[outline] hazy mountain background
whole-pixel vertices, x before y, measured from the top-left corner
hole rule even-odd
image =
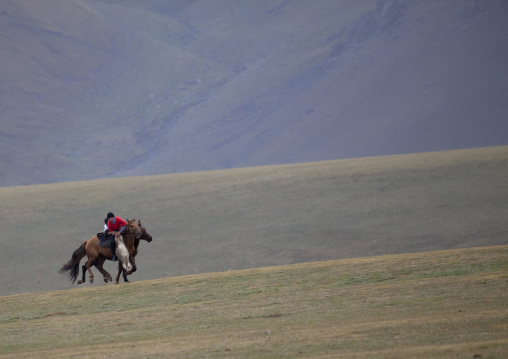
[[[242,1],[174,0],[2,0],[0,6],[0,186],[6,186],[287,163],[488,146],[508,144],[508,2],[504,0],[375,0],[349,1],[327,0],[305,1],[273,0]]]

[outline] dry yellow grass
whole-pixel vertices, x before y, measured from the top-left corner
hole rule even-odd
[[[499,246],[338,260],[168,278],[121,285],[0,297],[0,358],[99,358],[110,357],[133,358],[351,358],[474,358],[507,358],[508,351],[508,246]]]

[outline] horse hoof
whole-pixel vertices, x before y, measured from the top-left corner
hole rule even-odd
[[[93,277],[92,277],[89,279],[90,283],[93,283]]]
[[[78,283],[78,285],[83,283],[86,281],[78,280],[77,285]]]

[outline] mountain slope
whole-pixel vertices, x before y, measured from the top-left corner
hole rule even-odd
[[[0,3],[1,26],[0,89],[0,186],[179,172],[476,147],[506,144],[508,101],[508,75],[505,65],[508,59],[508,5],[504,0],[443,2],[390,0],[351,2],[322,0],[310,3],[269,0],[246,3],[194,1],[149,1],[49,0],[41,4],[23,0]]]
[[[242,74],[227,84],[213,99],[194,108],[168,133],[164,151],[157,151],[148,165],[154,172],[168,161],[175,162],[190,169],[220,168],[226,166],[271,164],[447,149],[483,145],[490,143],[503,144],[505,129],[507,75],[504,64],[507,53],[501,33],[488,26],[506,24],[501,15],[496,20],[480,12],[470,18],[465,16],[466,9],[457,3],[414,5],[402,2],[381,2],[359,15],[348,8],[346,20],[340,17],[343,5],[336,2],[336,8],[314,6],[310,9],[284,7],[284,16],[298,18],[294,23],[305,29],[286,36],[278,18],[262,24],[264,38],[281,39],[272,47],[258,45],[256,55],[263,56],[262,60],[246,55],[253,65],[244,65]],[[183,147],[179,156],[165,157],[173,148]],[[497,33],[499,38],[489,45],[483,38]],[[236,33],[232,32],[228,40],[234,41]],[[218,43],[209,35],[208,43]],[[252,43],[244,39],[244,47]]]

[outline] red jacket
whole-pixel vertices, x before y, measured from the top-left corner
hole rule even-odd
[[[127,223],[121,218],[117,216],[115,217],[115,221],[116,222],[112,223],[108,220],[107,224],[109,231],[117,231],[122,227],[127,225]]]

